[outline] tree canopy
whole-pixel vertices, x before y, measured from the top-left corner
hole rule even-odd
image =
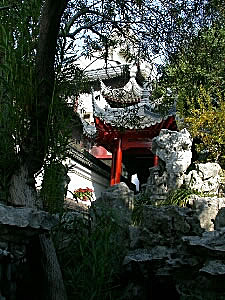
[[[224,9],[221,2],[211,1],[211,6],[207,13],[210,13],[211,18],[205,26],[201,28],[196,35],[192,36],[190,40],[173,54],[168,62],[162,69],[161,77],[152,95],[153,98],[162,97],[165,104],[170,104],[176,102],[177,111],[182,121],[182,126],[186,126],[191,132],[194,139],[198,144],[198,150],[205,153],[209,160],[224,162],[224,144],[225,142],[223,126],[224,112],[224,87],[225,89],[224,72],[225,63],[224,56],[225,44]]]

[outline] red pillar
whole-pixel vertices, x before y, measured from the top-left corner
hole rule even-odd
[[[112,154],[112,158],[111,169],[110,187],[111,186],[115,184],[115,166],[116,156],[116,152],[115,150]]]
[[[116,160],[115,177],[115,184],[120,183],[121,172],[122,166],[122,145],[121,138],[119,138],[117,149],[116,156]]]
[[[157,155],[154,155],[154,159],[153,164],[154,166],[158,166],[158,162],[159,158]]]

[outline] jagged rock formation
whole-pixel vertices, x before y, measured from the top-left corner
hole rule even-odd
[[[225,288],[223,283],[225,276],[225,228],[219,228],[215,231],[206,232],[201,226],[198,218],[191,208],[167,207],[163,207],[145,206],[143,212],[143,221],[140,227],[130,227],[130,250],[124,259],[124,277],[127,278],[127,293],[123,299],[162,299],[165,297],[175,299],[224,299],[225,295]]]
[[[191,195],[192,196],[188,199],[189,205],[192,209],[195,216],[199,219],[201,227],[208,231],[212,231],[217,228],[215,228],[215,224],[217,216],[221,209],[225,207],[225,198],[219,198],[215,196],[209,197],[204,197],[196,195]],[[222,216],[221,214],[220,212],[220,216]],[[222,217],[220,217],[221,221]]]
[[[33,231],[34,233],[39,231],[39,233],[42,232],[51,230],[51,228],[57,224],[57,218],[52,215],[51,215],[45,211],[37,210],[27,207],[17,207],[7,206],[3,204],[0,204],[0,227],[5,227],[9,228],[12,227],[16,229],[17,228],[23,228],[24,230],[24,234],[26,234],[26,230],[31,232]],[[0,235],[1,237],[1,233],[0,231]]]
[[[199,197],[195,196],[192,200],[190,207],[183,207],[171,206],[159,207],[148,205],[143,207],[142,223],[139,226],[135,226],[130,223],[129,230],[129,236],[123,235],[123,239],[118,239],[118,243],[126,244],[128,248],[127,254],[124,258],[123,264],[122,281],[126,287],[123,290],[123,300],[135,300],[162,299],[166,298],[177,299],[200,299],[209,300],[216,299],[221,300],[225,298],[225,289],[224,285],[225,273],[225,218],[224,198],[220,199],[215,197],[209,198]],[[99,204],[104,202],[109,208],[113,206],[123,220],[120,224],[127,227],[132,206],[127,205],[133,197],[124,183],[121,183],[117,185],[109,188],[99,201],[98,206],[100,208]],[[209,219],[213,217],[213,221]]]
[[[94,209],[101,214],[101,210],[115,210],[117,215],[118,221],[119,223],[124,225],[127,226],[130,224],[131,220],[131,213],[133,206],[134,196],[134,192],[130,190],[126,184],[122,182],[120,183],[112,186],[107,189],[106,190],[106,191],[102,193],[101,197],[99,198],[94,202],[92,202],[92,209]]]
[[[146,187],[146,191],[149,195],[150,203],[159,203],[167,198],[169,191],[185,186],[202,194],[202,196],[192,195],[189,200],[189,208],[144,206],[143,211],[142,224],[138,227],[130,226],[130,251],[124,260],[124,276],[128,278],[128,293],[123,299],[159,299],[165,297],[175,299],[225,299],[225,291],[223,283],[225,277],[225,247],[225,198],[218,198],[221,182],[220,176],[221,168],[217,163],[197,164],[187,173],[188,168],[191,163],[191,141],[189,133],[185,130],[178,133],[166,130],[162,130],[160,135],[153,140],[153,152],[160,157],[160,165],[150,169],[150,175]]]
[[[197,163],[192,166],[192,170],[187,171],[191,164],[192,153],[191,150],[192,140],[188,132],[185,128],[179,132],[162,129],[159,136],[154,138],[152,144],[152,150],[160,159],[159,166],[150,168],[150,174],[146,186],[146,193],[148,193],[151,200],[156,203],[167,198],[169,192],[185,185],[188,188],[204,194],[218,195],[221,188],[221,179],[220,175],[221,171],[221,167],[216,163]]]
[[[150,175],[147,182],[146,189],[146,193],[149,193],[152,201],[156,202],[158,201],[165,200],[168,195],[170,191],[180,187],[184,183],[185,173],[191,163],[192,154],[191,150],[192,140],[188,132],[185,128],[179,132],[168,130],[163,128],[160,132],[159,136],[155,137],[152,142],[152,152],[158,156],[160,160],[159,162],[159,166],[150,168]]]
[[[167,174],[167,178],[168,188],[179,187],[183,182],[183,178],[184,174],[191,163],[192,153],[191,151],[192,141],[191,137],[188,131],[184,129],[179,132],[168,130],[163,128],[160,132],[159,136],[155,137],[152,142],[152,152],[158,156],[165,164],[165,170]]]

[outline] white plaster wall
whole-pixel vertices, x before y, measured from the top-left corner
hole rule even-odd
[[[94,190],[93,196],[93,200],[96,200],[96,198],[100,197],[102,192],[108,187],[110,183],[108,178],[106,178],[92,171],[78,163],[70,159],[68,159],[64,162],[68,166],[72,167],[69,171],[67,175],[70,177],[70,181],[68,185],[68,188],[67,197],[72,199],[73,197],[72,195],[69,191],[73,192],[75,189],[88,187]],[[38,191],[39,189],[40,191],[43,178],[43,172],[42,172],[35,178],[36,180],[36,187]]]
[[[43,169],[39,172],[41,173],[36,174],[35,179],[36,183],[35,181],[35,186],[37,190],[40,190],[41,188],[43,177],[44,173]]]
[[[94,190],[93,200],[94,200],[102,195],[101,194],[109,185],[109,179],[106,178],[90,170],[76,162],[74,162],[73,168],[68,173],[69,178],[70,176],[70,182],[68,186],[68,190],[67,195],[68,198],[72,198],[72,196],[71,191],[72,193],[75,189],[82,188],[86,188],[86,187],[90,188]]]

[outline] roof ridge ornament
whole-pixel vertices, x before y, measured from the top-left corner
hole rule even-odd
[[[149,106],[150,106],[149,98],[150,94],[150,91],[148,85],[149,87],[149,82],[146,80],[143,85],[142,95],[141,99],[141,103],[145,104]]]

